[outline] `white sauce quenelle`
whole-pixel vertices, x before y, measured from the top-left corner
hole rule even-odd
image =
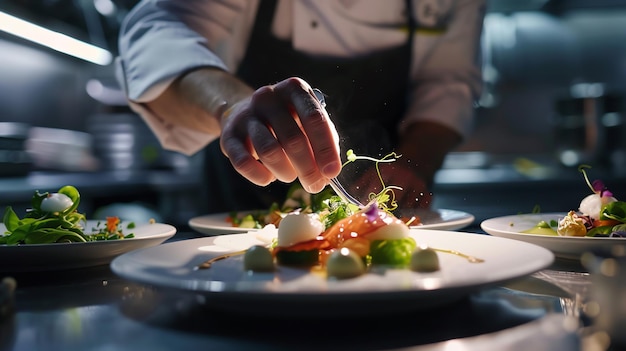
[[[281,220],[278,230],[278,241],[277,243],[279,247],[288,247],[298,243],[315,239],[318,236],[324,231],[324,226],[317,214],[290,213]]]
[[[610,203],[618,201],[615,197],[611,196],[603,196],[599,193],[595,193],[587,196],[582,200],[579,206],[579,211],[582,213],[587,215],[596,220],[600,219],[600,214],[602,207]]]
[[[387,225],[382,226],[371,232],[366,235],[367,239],[372,241],[375,240],[394,240],[401,239],[405,238],[409,236],[409,228],[406,224],[399,220],[388,221]]]
[[[61,193],[52,193],[47,197],[42,200],[40,207],[41,210],[47,212],[61,212],[69,208],[73,205],[73,201],[66,195]]]

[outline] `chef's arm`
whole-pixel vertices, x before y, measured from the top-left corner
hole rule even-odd
[[[398,129],[400,140],[399,150],[410,167],[431,186],[436,172],[442,165],[446,155],[460,145],[469,135],[474,123],[474,103],[480,96],[482,85],[480,50],[480,40],[485,4],[485,0],[458,0],[455,4],[451,19],[436,48],[431,51],[414,73],[407,114]]]
[[[227,108],[248,97],[253,93],[253,89],[231,74],[217,68],[206,67],[193,70],[186,73],[174,81],[155,99],[145,103],[146,107],[165,124],[171,124],[218,136],[221,130],[219,118]]]

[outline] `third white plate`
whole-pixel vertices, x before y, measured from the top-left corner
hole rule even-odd
[[[523,241],[541,246],[550,250],[554,253],[556,257],[570,259],[578,260],[582,254],[589,251],[604,250],[610,249],[614,244],[626,244],[626,238],[590,237],[575,237],[544,235],[522,233],[522,231],[529,229],[537,225],[542,220],[548,222],[552,220],[558,220],[566,215],[566,213],[546,213],[542,214],[523,214],[498,217],[486,220],[481,223],[481,228],[490,235]]]

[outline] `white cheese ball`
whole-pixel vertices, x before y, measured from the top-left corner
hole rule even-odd
[[[392,240],[401,239],[405,238],[409,236],[409,228],[406,224],[399,220],[395,220],[390,223],[379,228],[366,235],[365,237],[370,240]]]
[[[73,202],[67,195],[59,193],[52,193],[47,197],[42,200],[40,207],[41,210],[47,212],[61,212],[69,208],[73,205]]]
[[[602,207],[607,204],[612,202],[616,202],[618,200],[611,196],[604,196],[602,197],[598,194],[591,194],[584,198],[581,202],[579,206],[579,211],[584,214],[589,216],[594,219],[598,220],[600,217],[600,212]]]
[[[299,243],[315,239],[318,236],[324,231],[324,226],[317,215],[300,213],[289,213],[282,219],[278,228],[278,247],[287,247]]]

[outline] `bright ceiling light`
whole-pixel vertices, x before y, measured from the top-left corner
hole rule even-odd
[[[113,59],[113,55],[109,51],[60,33],[42,27],[10,15],[0,11],[0,30],[47,47],[60,52],[103,66],[110,64]]]

